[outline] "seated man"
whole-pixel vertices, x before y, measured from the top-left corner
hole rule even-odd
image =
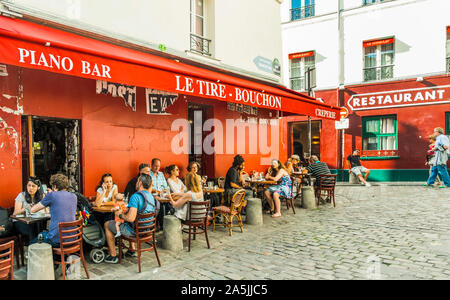
[[[243,178],[242,173],[244,169],[245,165],[244,158],[240,155],[236,155],[234,158],[233,165],[229,169],[226,175],[224,188],[225,190],[225,198],[227,201],[240,189],[246,189],[245,194],[245,200],[253,196],[253,193],[251,189],[245,187],[246,184]]]
[[[150,175],[152,179],[153,185],[153,191],[152,195],[158,201],[165,196],[170,193],[170,189],[165,178],[164,173],[160,171],[161,167],[161,160],[157,158],[153,158],[151,162],[151,168]],[[173,214],[175,210],[174,209],[171,204],[166,202],[167,203],[162,203],[160,213],[158,217],[159,224],[163,225],[163,217],[168,213]]]
[[[139,166],[139,171],[138,175],[129,181],[125,189],[124,195],[128,200],[136,191],[136,185],[138,177],[142,174],[145,174],[150,175],[150,165],[146,163],[141,163]]]
[[[315,177],[315,187],[319,186],[320,182],[320,175],[327,174],[331,174],[331,173],[326,163],[320,161],[316,155],[312,155],[309,160],[310,164],[306,169],[304,169],[302,173],[307,174],[307,173],[311,174],[314,179]]]
[[[51,176],[50,180],[50,184],[52,187],[53,192],[48,193],[42,200],[31,208],[31,213],[35,213],[47,207],[50,207],[50,211],[51,217],[49,230],[42,232],[39,236],[29,243],[37,243],[40,235],[43,238],[42,242],[50,244],[54,247],[59,247],[59,222],[71,222],[75,221],[75,217],[77,206],[77,199],[76,195],[67,191],[69,187],[69,182],[68,177],[62,174],[56,174]]]
[[[354,174],[358,177],[362,184],[368,186],[372,186],[367,181],[367,179],[371,171],[361,165],[360,158],[360,151],[357,149],[355,149],[352,154],[347,157],[347,167],[349,168],[350,172]],[[364,177],[363,178],[362,173],[366,173]]]
[[[147,214],[155,211],[156,202],[151,194],[152,180],[150,176],[146,174],[141,174],[138,178],[136,186],[137,192],[131,196],[128,205],[128,211],[125,215],[121,209],[118,209],[114,214],[124,221],[119,227],[122,236],[135,237],[134,222],[138,214]],[[105,262],[114,264],[118,263],[118,258],[115,246],[115,236],[117,233],[115,221],[111,220],[104,224],[107,243],[109,250],[109,255],[105,258]],[[129,250],[124,256],[134,256],[134,250]],[[130,246],[133,248],[134,244]]]

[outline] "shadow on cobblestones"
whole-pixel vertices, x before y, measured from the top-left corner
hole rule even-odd
[[[295,215],[283,208],[283,217],[276,220],[265,214],[263,227],[245,225],[243,233],[233,230],[233,236],[229,237],[226,229],[218,227],[215,232],[209,231],[211,249],[207,249],[204,237],[199,236],[193,242],[191,252],[183,251],[175,253],[159,248],[162,267],[158,268],[154,253],[143,253],[143,273],[138,273],[137,258],[125,259],[121,265],[95,264],[89,263],[88,267],[92,279],[148,279],[156,280],[170,279],[214,279],[218,280],[263,279],[450,279],[450,235],[449,210],[450,188],[441,190],[414,186],[380,186],[369,187],[347,186],[336,187],[337,208],[333,208],[331,204],[320,205],[316,210],[297,209]],[[16,272],[19,278],[27,277],[23,268]],[[184,244],[187,248],[187,236],[184,236]],[[159,233],[156,239],[161,240],[163,234]]]

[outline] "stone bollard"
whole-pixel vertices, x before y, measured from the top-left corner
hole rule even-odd
[[[183,243],[181,227],[181,220],[176,217],[172,215],[165,215],[164,218],[163,237],[162,244],[162,248],[173,251],[179,251],[183,250]]]
[[[248,198],[247,200],[246,213],[246,223],[250,225],[261,225],[263,224],[262,205],[261,199],[257,198]]]
[[[349,172],[349,183],[354,184],[359,184],[360,182],[359,178],[352,172]]]
[[[311,186],[303,186],[302,189],[302,202],[303,206],[301,207],[308,209],[314,209],[317,207],[316,204],[316,200],[314,192],[314,188]]]
[[[55,280],[53,254],[51,245],[46,243],[37,243],[29,246],[28,249],[27,274],[27,280]]]

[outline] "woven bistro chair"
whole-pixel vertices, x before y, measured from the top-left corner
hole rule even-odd
[[[154,250],[155,255],[159,266],[161,267],[161,264],[157,250],[156,243],[155,235],[156,225],[156,217],[154,213],[149,213],[145,214],[140,214],[136,216],[135,223],[135,227],[136,237],[130,237],[121,235],[118,240],[119,248],[119,263],[121,263],[122,259],[123,248],[130,249],[124,245],[123,240],[125,240],[131,243],[136,243],[136,248],[138,260],[138,264],[139,274],[141,271],[141,253],[144,252]],[[146,244],[150,247],[145,248],[141,247]]]
[[[8,242],[3,244],[0,244],[0,280],[13,280],[14,278],[13,272],[14,250],[14,241],[12,240]]]
[[[225,177],[219,177],[217,181],[218,183],[218,187],[221,188],[225,188]]]
[[[335,198],[335,187],[337,178],[337,174],[323,174],[318,176],[320,181],[319,184],[316,189],[317,205],[320,205],[320,201],[322,193],[322,191],[327,192],[327,197],[333,201],[333,206],[336,207]]]
[[[190,253],[191,243],[191,235],[193,240],[195,240],[197,234],[205,234],[205,238],[207,243],[208,250],[210,247],[207,231],[207,221],[210,203],[210,201],[201,201],[203,202],[195,201],[190,201],[188,204],[188,216],[185,221],[182,221],[182,225],[184,225],[182,231],[184,233],[188,233],[188,250]],[[189,227],[186,230],[185,226]],[[199,231],[196,230],[199,229]]]
[[[57,255],[61,257],[61,261],[55,261],[56,264],[61,264],[62,268],[63,280],[67,279],[66,278],[66,264],[72,264],[81,261],[85,270],[87,278],[89,279],[89,275],[86,264],[83,251],[83,242],[82,237],[83,223],[83,219],[79,219],[79,220],[71,222],[61,222],[58,224],[59,230],[59,240],[60,244],[59,248],[53,248],[53,252]],[[65,261],[65,257],[73,254],[78,255],[79,258],[69,262]]]
[[[216,217],[220,215],[224,217],[224,223],[218,223],[218,225],[223,225],[224,227],[228,227],[229,235],[232,236],[232,227],[237,227],[238,225],[241,229],[241,232],[243,232],[243,226],[241,212],[242,208],[247,205],[245,198],[245,189],[240,189],[233,195],[230,207],[224,206],[213,207],[213,232],[215,229],[216,221]],[[232,223],[235,216],[237,219],[239,224],[235,225]]]

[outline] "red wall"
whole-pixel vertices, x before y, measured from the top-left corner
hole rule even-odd
[[[445,112],[450,111],[450,104],[442,104],[440,105],[432,105],[404,107],[351,112],[349,116],[350,122],[350,128],[346,131],[345,146],[346,155],[349,155],[354,148],[362,149],[362,121],[361,117],[368,116],[396,115],[397,119],[398,133],[398,148],[400,159],[384,160],[368,160],[364,162],[364,165],[372,169],[426,169],[424,164],[428,142],[428,136],[432,134],[435,127],[441,127],[445,129]],[[389,91],[437,86],[450,84],[450,77],[446,76],[425,77],[423,82],[417,82],[415,78],[407,80],[365,85],[363,86],[347,86],[345,92],[345,101],[346,105],[352,94],[359,94],[375,92]]]
[[[321,120],[322,125],[321,128],[320,143],[321,161],[326,162],[329,167],[333,169],[338,168],[339,162],[339,146],[338,140],[339,136],[338,132],[335,128],[335,121],[333,120],[320,119],[316,118],[311,118],[312,121],[317,120]],[[309,119],[305,116],[290,116],[283,119],[285,126],[283,136],[284,143],[290,147],[292,143],[288,124],[293,122],[306,121]],[[332,90],[322,91],[314,93],[316,98],[320,98],[327,104],[335,106],[339,106],[337,98],[337,89]]]
[[[188,101],[211,105],[213,109],[213,116],[224,124],[227,118],[239,118],[242,114],[227,110],[226,102],[181,96],[172,107],[173,116],[146,115],[145,88],[137,88],[137,107],[135,112],[124,105],[122,98],[114,98],[109,95],[96,95],[96,81],[37,70],[23,69],[21,77],[23,88],[23,115],[29,115],[76,119],[81,119],[82,177],[85,195],[90,196],[95,194],[95,188],[103,173],[111,173],[115,182],[119,186],[119,190],[123,191],[128,181],[137,174],[139,162],[150,162],[152,158],[157,157],[161,159],[163,167],[173,163],[177,164],[181,167],[183,176],[188,162],[188,154],[174,155],[171,149],[172,138],[179,132],[170,132],[171,124],[175,119],[188,117]],[[22,189],[22,174],[21,151],[17,154],[13,151],[16,141],[21,148],[20,137],[20,116],[0,111],[0,117],[5,120],[11,129],[0,128],[0,167],[0,188],[3,192],[0,196],[0,206],[13,206],[15,197]],[[0,94],[18,95],[18,68],[7,65],[9,76],[0,78]],[[224,176],[232,163],[235,154],[215,154],[215,176]],[[246,160],[246,170],[264,171],[268,166],[260,166],[261,152],[254,154],[242,154]],[[279,158],[284,162],[287,158],[287,144],[280,138],[276,142],[280,154]],[[15,107],[15,99],[8,100],[1,97],[1,106]],[[269,111],[259,110],[259,118],[269,118]],[[235,145],[242,142],[235,133],[234,139]],[[17,132],[18,136],[15,140],[11,131]],[[285,130],[282,124],[279,134]],[[247,153],[249,145],[247,140]]]
[[[21,118],[18,114],[18,109],[22,104],[18,99],[19,92],[18,77],[18,69],[8,68],[9,76],[0,76],[0,192],[0,206],[5,207],[10,207],[14,202],[14,200],[20,190],[22,185],[21,138]]]

